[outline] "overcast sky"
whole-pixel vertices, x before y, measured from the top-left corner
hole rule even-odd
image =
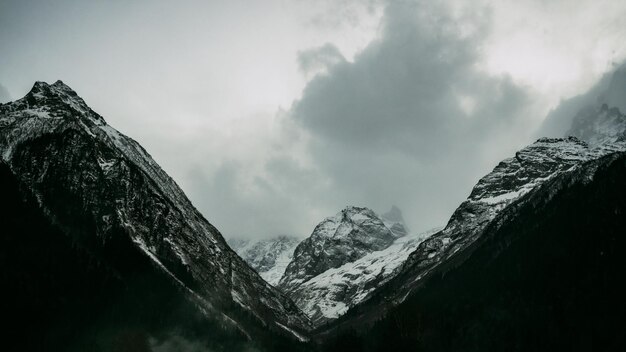
[[[626,56],[626,2],[620,0],[436,1],[267,0],[261,1],[5,1],[0,2],[0,102],[23,96],[36,80],[66,82],[115,128],[139,141],[178,183],[204,215],[228,237],[265,237],[281,234],[308,236],[317,222],[348,205],[368,206],[380,213],[397,204],[414,232],[445,224],[455,207],[468,195],[474,183],[504,158],[531,141],[543,119],[561,100],[584,92]]]

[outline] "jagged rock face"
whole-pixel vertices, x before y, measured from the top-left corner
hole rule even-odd
[[[397,307],[376,306],[375,302],[390,302],[385,299],[394,296],[403,283],[411,282],[416,276],[399,276],[386,285],[367,303],[353,310],[326,330],[322,351],[345,351],[347,347],[366,352],[381,351],[505,351],[616,351],[625,349],[624,326],[626,288],[622,283],[626,266],[626,215],[626,152],[617,152],[583,163],[571,170],[553,178],[503,210],[474,245],[438,267],[417,282],[418,288]],[[376,316],[375,312],[383,310],[384,314]]]
[[[299,307],[303,309],[310,317],[314,326],[319,326],[343,315],[352,307],[366,300],[373,291],[394,277],[410,253],[414,251],[421,242],[437,231],[432,230],[424,233],[403,236],[397,239],[388,247],[379,251],[374,251],[354,261],[346,263],[336,268],[329,269],[320,274],[313,277],[300,285],[291,292],[291,296]]]
[[[609,108],[608,104],[604,104],[600,107],[588,107],[581,110],[575,117],[571,128],[566,135],[574,136],[583,140],[593,145],[598,145],[626,141],[626,116],[616,107]]]
[[[346,263],[354,261],[371,252],[381,250],[388,247],[397,237],[371,209],[357,207],[347,207],[333,217],[327,218],[317,225],[312,234],[298,245],[294,253],[294,258],[287,268],[278,285],[286,292],[290,292],[294,288],[311,278],[329,269],[338,267]]]
[[[318,326],[343,314],[352,306],[361,302],[375,289],[391,278],[402,263],[421,241],[435,231],[414,235],[408,235],[400,209],[394,206],[390,211],[381,216],[375,214],[368,209],[349,207],[335,217],[325,220],[322,228],[326,230],[336,227],[335,232],[339,231],[340,223],[346,219],[363,224],[371,231],[381,231],[388,236],[388,231],[397,238],[387,247],[381,250],[376,250],[382,246],[378,244],[363,250],[370,252],[355,260],[350,260],[337,267],[328,269],[311,277],[290,291],[291,296],[299,307],[308,314],[314,326]],[[287,265],[301,258],[294,258],[294,251],[302,239],[282,236],[264,240],[246,240],[232,239],[228,241],[232,248],[269,283],[276,285],[285,272]],[[378,220],[382,221],[384,228],[379,225]]]
[[[626,150],[626,144],[609,144],[596,147],[591,147],[586,143],[574,137],[562,138],[543,138],[516,153],[515,157],[506,159],[498,164],[493,171],[481,179],[474,188],[468,198],[456,209],[447,225],[441,232],[434,235],[419,246],[415,252],[410,255],[404,269],[416,272],[418,277],[424,276],[435,266],[471,245],[480,237],[487,226],[491,225],[500,213],[512,204],[521,201],[538,188],[556,178],[573,172],[588,162],[619,150]]]
[[[417,247],[408,257],[396,276],[371,296],[376,298],[366,303],[362,309],[357,306],[357,311],[364,311],[371,320],[378,319],[378,315],[401,303],[421,286],[422,281],[433,273],[448,267],[459,265],[471,252],[477,246],[486,230],[492,231],[506,222],[508,218],[515,215],[516,209],[534,197],[539,197],[546,202],[563,186],[561,182],[575,176],[578,182],[589,182],[598,166],[597,160],[618,155],[626,149],[626,144],[617,143],[591,147],[586,143],[573,137],[564,139],[556,138],[543,138],[516,153],[515,157],[506,159],[497,165],[494,170],[479,181],[468,198],[455,211],[445,228],[422,242]],[[353,320],[343,324],[357,324]],[[357,318],[349,317],[348,320]]]
[[[235,325],[246,334],[246,328],[226,312],[233,309],[243,309],[258,319],[258,323],[284,331],[292,330],[305,331],[309,325],[308,319],[290,299],[268,284],[229,248],[219,232],[196,210],[178,186],[156,163],[138,143],[113,129],[70,88],[60,81],[50,85],[39,81],[25,97],[12,103],[0,105],[0,141],[1,163],[7,166],[26,192],[36,200],[39,208],[52,223],[56,224],[80,246],[96,250],[117,236],[126,236],[141,253],[152,262],[155,269],[165,274],[191,302],[207,315],[220,318],[224,325]]]
[[[380,217],[368,208],[347,207],[336,215],[328,218],[318,224],[310,237],[302,241],[297,247],[292,259],[279,283],[279,287],[285,291],[311,318],[314,325],[319,325],[329,320],[334,319],[346,312],[349,307],[363,300],[369,292],[388,279],[412,249],[424,237],[420,236],[405,237],[407,233],[400,210],[396,207],[384,216]]]
[[[238,254],[269,283],[273,285],[277,285],[287,266],[291,262],[295,248],[301,242],[300,238],[285,236],[280,236],[275,238],[259,240],[228,239],[228,243],[231,247]]]

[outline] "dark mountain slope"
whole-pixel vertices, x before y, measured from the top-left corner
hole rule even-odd
[[[27,323],[14,330],[13,336],[31,337],[28,341],[36,344],[40,336],[55,336],[51,327],[78,332],[72,338],[59,340],[67,348],[78,341],[109,346],[117,341],[120,336],[138,330],[136,336],[144,345],[166,328],[173,334],[179,324],[187,331],[197,331],[210,346],[231,349],[231,345],[257,345],[266,347],[299,338],[308,328],[308,320],[290,299],[265,282],[229,248],[219,232],[196,210],[176,184],[136,142],[113,129],[72,90],[60,81],[52,85],[38,81],[26,97],[12,103],[0,105],[0,166],[7,181],[2,187],[5,193],[18,192],[13,198],[3,197],[2,239],[8,243],[0,249],[5,287],[14,289],[6,304],[14,308],[11,317],[18,321],[22,316],[17,305],[11,305],[11,299],[26,304],[30,300],[41,301],[41,308],[29,311],[33,316],[26,319],[47,324],[31,334]],[[109,329],[122,330],[103,337]]]
[[[61,227],[50,222],[37,206],[34,199],[24,199],[20,184],[5,165],[0,165],[0,219],[1,237],[0,265],[2,269],[3,298],[0,304],[3,317],[8,324],[2,331],[2,345],[10,350],[91,351],[150,351],[150,338],[157,341],[176,331],[191,339],[202,341],[209,347],[227,347],[241,349],[246,345],[246,337],[236,329],[224,330],[224,326],[208,319],[185,297],[180,288],[173,284],[168,276],[156,271],[149,259],[133,246],[132,242],[124,237],[122,229],[111,229],[111,240],[101,246],[86,243],[77,238],[71,238]],[[83,229],[74,232],[75,237],[88,237],[94,225],[80,220],[79,213],[72,225]]]
[[[325,351],[571,351],[616,351],[626,349],[626,289],[622,282],[626,269],[626,154],[616,153],[588,163],[584,167],[548,182],[526,200],[505,210],[501,221],[490,224],[476,244],[440,266],[421,282],[420,287],[400,305],[391,309],[372,325],[338,325],[320,335]],[[393,282],[378,293],[380,298],[392,294]],[[347,315],[357,316],[373,308],[365,305]],[[395,278],[397,284],[403,278]]]

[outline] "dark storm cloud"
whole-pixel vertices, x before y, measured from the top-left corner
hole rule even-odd
[[[327,75],[321,75],[312,80],[305,89],[302,98],[294,104],[290,112],[292,118],[312,135],[311,152],[319,166],[333,181],[337,201],[354,202],[382,209],[396,202],[409,211],[406,218],[413,219],[413,228],[424,228],[443,223],[457,204],[468,194],[474,182],[497,161],[525,142],[530,98],[526,90],[505,77],[492,77],[477,69],[481,43],[489,28],[488,12],[466,12],[457,17],[449,16],[450,11],[442,6],[416,2],[392,2],[385,11],[382,35],[355,58],[354,63],[342,61],[329,68]]]

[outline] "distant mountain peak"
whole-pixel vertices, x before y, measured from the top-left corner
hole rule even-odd
[[[241,257],[256,271],[260,274],[262,278],[272,285],[276,285],[282,276],[287,266],[291,260],[295,249],[302,239],[295,237],[284,235],[280,235],[273,238],[256,240],[252,239],[238,239],[234,238],[226,240],[232,249]]]
[[[556,108],[549,112],[536,136],[565,136],[574,134],[571,130],[576,124],[580,122],[581,114],[593,120],[593,115],[611,108],[618,108],[622,113],[626,112],[626,62],[620,66],[607,73],[590,89],[585,93],[566,99],[562,100]],[[606,104],[606,108],[601,107]]]
[[[369,208],[356,206],[347,206],[333,216],[326,218],[317,225],[311,235],[298,244],[291,260],[278,284],[312,319],[316,325],[334,318],[344,313],[353,302],[359,302],[375,287],[385,281],[402,260],[408,256],[408,251],[422,239],[420,236],[408,236],[399,208],[393,206],[388,217],[380,216]],[[393,251],[385,251],[393,245]]]
[[[337,267],[361,257],[370,252],[387,248],[397,237],[372,210],[364,207],[348,206],[335,215],[325,219],[316,226],[311,236],[301,242],[295,250],[294,259],[289,265],[280,281],[279,285],[287,289],[294,287],[310,278],[331,268]]]
[[[389,211],[381,216],[381,218],[385,224],[393,233],[399,237],[404,236],[408,234],[409,230],[405,222],[403,217],[402,212],[396,205],[393,205]]]
[[[619,107],[609,105],[605,103],[598,107],[588,107],[580,110],[575,117],[571,127],[567,134],[577,137],[584,140],[593,145],[599,145],[626,141],[626,117]]]
[[[396,205],[392,205],[391,209],[387,212],[381,215],[385,218],[391,221],[404,222],[404,218],[403,217],[402,212]]]

